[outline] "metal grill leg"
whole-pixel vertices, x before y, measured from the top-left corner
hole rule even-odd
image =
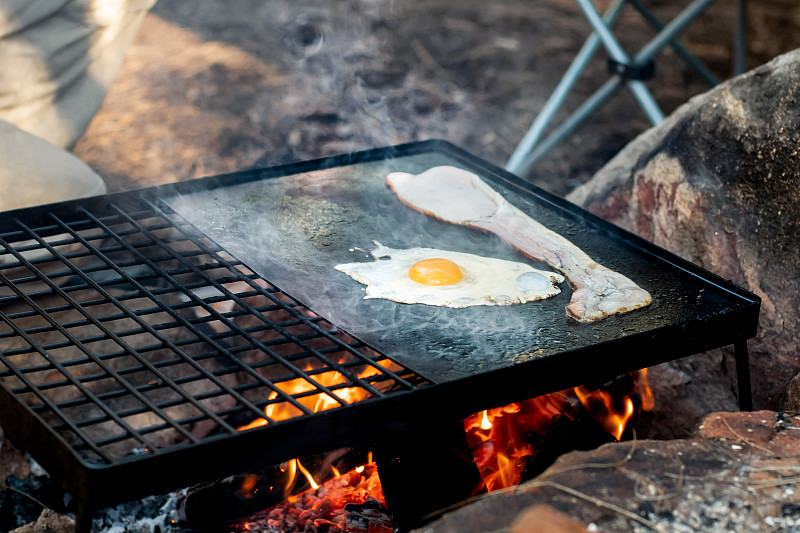
[[[75,533],[92,533],[92,521],[95,510],[86,505],[80,504],[76,510]]]
[[[600,44],[600,39],[594,31],[586,41],[567,70],[531,126],[507,162],[506,169],[513,173],[521,175],[526,174],[535,161],[531,161],[530,155],[536,147],[549,124],[561,107],[576,81],[590,61]],[[624,6],[624,0],[618,0],[608,8],[603,20],[609,26],[613,24]]]
[[[463,423],[444,423],[441,427],[418,428],[376,448],[376,462],[387,506],[391,514],[395,531],[405,532],[423,525],[437,511],[466,500],[480,488],[481,477],[468,446]],[[441,483],[430,482],[434,470]]]
[[[749,355],[746,340],[740,340],[734,343],[734,348],[737,372],[739,403],[740,411],[753,411],[753,405],[749,361]]]
[[[743,73],[746,69],[747,35],[747,9],[746,0],[737,0],[737,13],[736,28],[734,46],[734,61],[733,70],[735,75]]]

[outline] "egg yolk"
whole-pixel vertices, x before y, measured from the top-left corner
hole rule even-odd
[[[430,258],[418,262],[409,269],[408,275],[410,279],[418,283],[435,286],[442,285],[449,285],[459,282],[463,277],[463,273],[460,267],[455,263],[449,260],[440,258]]]

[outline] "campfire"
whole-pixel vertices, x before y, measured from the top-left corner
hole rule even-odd
[[[653,396],[647,381],[647,369],[642,369],[599,388],[581,386],[473,414],[462,422],[476,464],[481,474],[481,484],[471,489],[476,494],[513,487],[542,470],[554,459],[548,449],[548,438],[558,441],[559,453],[596,444],[599,430],[605,435],[599,440],[616,441],[623,439],[629,424],[637,412],[653,409]],[[231,532],[258,531],[281,532],[310,531],[365,533],[391,533],[393,528],[384,497],[377,466],[369,452],[366,462],[342,473],[332,460],[312,472],[297,458],[280,466],[286,473],[283,502],[263,510],[231,526]],[[259,482],[255,475],[244,476],[238,491],[245,497],[256,497]],[[292,413],[284,406],[272,404],[266,408],[266,416],[277,421]],[[330,408],[332,402],[308,396],[303,403],[318,412]],[[288,391],[296,392],[305,386],[298,380],[284,384]],[[341,398],[354,401],[364,398],[354,391],[346,391]],[[245,430],[267,423],[264,418],[239,428]],[[562,439],[572,431],[580,436],[565,444]],[[298,486],[309,487],[304,492],[295,492]],[[336,376],[331,375],[329,385],[337,383]]]
[[[446,143],[426,142],[328,159],[311,174],[308,166],[283,166],[273,178],[249,173],[175,189],[175,205],[154,200],[152,192],[133,191],[52,212],[45,207],[20,214],[6,231],[6,245],[4,340],[13,347],[2,354],[0,422],[8,438],[34,457],[73,498],[78,531],[89,531],[96,510],[249,471],[229,484],[236,516],[219,521],[229,528],[351,530],[414,526],[437,511],[481,493],[503,489],[535,476],[562,453],[622,439],[635,414],[653,405],[644,371],[628,372],[735,342],[755,333],[759,306],[755,297],[551,197],[543,197]],[[457,162],[496,183],[515,204],[534,206],[553,227],[580,240],[589,253],[646,281],[655,306],[587,325],[564,313],[576,291],[529,304],[457,309],[364,301],[364,291],[334,268],[364,252],[356,247],[378,236],[409,233],[493,255],[512,254],[507,245],[486,234],[412,215],[379,178],[388,171]],[[430,461],[446,483],[428,484],[423,495],[412,485],[430,474]],[[214,496],[193,507],[210,512],[226,504]],[[279,228],[257,240],[249,229],[257,216],[259,229]],[[317,454],[346,447],[342,462]],[[737,366],[737,377],[748,387],[747,365]],[[746,362],[746,346],[738,346],[735,360]],[[496,407],[556,389],[562,392]],[[59,267],[50,275],[42,267],[51,263]],[[220,229],[242,226],[235,236]],[[35,248],[42,258],[26,259]]]

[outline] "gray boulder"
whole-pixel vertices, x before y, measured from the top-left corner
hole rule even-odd
[[[570,201],[752,291],[763,299],[758,337],[749,342],[755,408],[777,409],[790,381],[800,370],[799,344],[800,308],[800,92],[800,50],[795,50],[690,100],[659,125],[637,137],[585,184],[568,195]],[[731,350],[720,350],[655,367],[650,374],[657,405],[649,421],[670,420],[668,425],[652,425],[652,436],[673,437],[690,429],[708,411],[737,409],[735,367]]]

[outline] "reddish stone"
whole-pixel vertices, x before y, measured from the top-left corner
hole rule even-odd
[[[11,531],[10,533],[73,533],[75,530],[75,523],[73,519],[45,508],[41,514],[37,521]]]
[[[2,428],[0,431],[0,489],[4,488],[6,480],[9,476],[14,476],[19,479],[24,479],[30,475],[30,465],[25,455],[18,450],[7,440],[3,438]]]
[[[753,412],[728,412],[714,413],[703,419],[698,429],[698,436],[705,439],[722,438],[728,438],[736,440],[741,440],[745,439],[754,443],[765,444],[769,443],[776,434],[775,425],[777,418],[776,413],[769,411],[757,411]]]
[[[546,505],[538,504],[527,509],[517,516],[512,523],[510,533],[588,533],[588,529],[565,514]]]

